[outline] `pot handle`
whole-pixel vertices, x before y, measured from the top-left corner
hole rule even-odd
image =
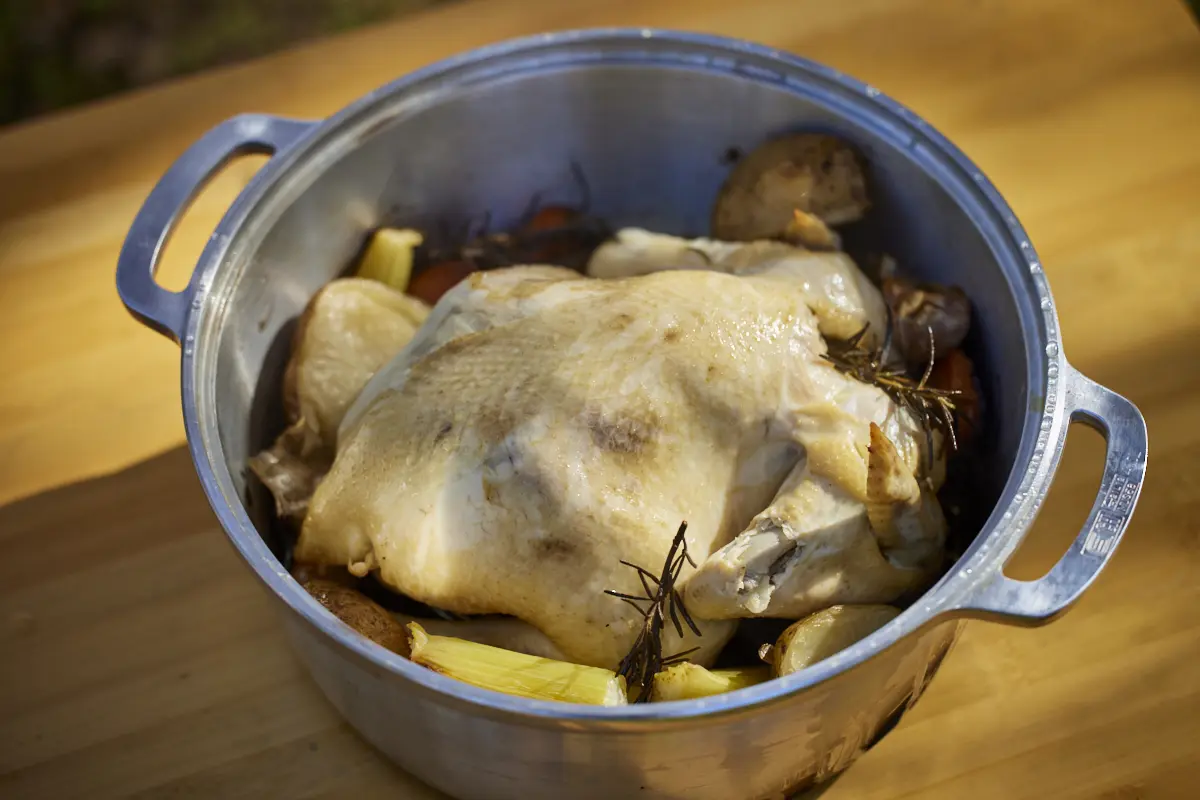
[[[117,290],[122,302],[135,317],[149,327],[177,341],[182,339],[196,279],[195,273],[183,291],[173,292],[160,287],[153,279],[163,248],[182,215],[207,182],[234,158],[249,154],[274,154],[288,147],[312,127],[313,123],[262,114],[243,114],[224,121],[206,133],[172,164],[152,190],[135,217],[118,258],[116,277]]]
[[[1082,530],[1067,552],[1044,577],[1033,581],[1019,581],[1004,576],[1000,568],[958,604],[958,610],[967,614],[1003,622],[1034,626],[1048,623],[1069,609],[1092,583],[1112,556],[1128,524],[1142,488],[1146,470],[1147,430],[1143,416],[1130,401],[1087,378],[1072,368],[1067,367],[1066,402],[1070,422],[1080,422],[1094,428],[1105,437],[1107,444],[1106,462],[1099,493]]]

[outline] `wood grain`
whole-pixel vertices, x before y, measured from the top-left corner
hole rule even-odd
[[[824,800],[903,798],[1121,800],[1195,797],[1200,775],[1200,381],[1196,336],[1200,328],[1200,35],[1183,7],[1170,0],[1022,0],[1018,2],[761,0],[742,5],[712,0],[623,1],[496,0],[466,3],[0,132],[0,494],[0,723],[0,797],[436,797],[382,760],[340,721],[288,654],[268,601],[215,526],[182,445],[176,348],[131,321],[114,296],[113,268],[124,231],[158,175],[202,131],[233,113],[253,110],[319,118],[398,74],[460,50],[513,35],[591,25],[655,25],[725,33],[757,40],[829,63],[894,95],[948,134],[992,177],[1029,229],[1055,290],[1068,355],[1082,371],[1134,399],[1148,418],[1153,443],[1149,479],[1125,544],[1095,587],[1062,621],[1035,631],[972,623],[925,698],[898,728],[829,790]],[[1043,573],[1074,537],[1097,488],[1103,446],[1091,432],[1075,432],[1044,513],[1008,572],[1022,578]],[[249,160],[231,167],[199,198],[169,249],[163,281],[179,286],[225,206],[258,166]]]

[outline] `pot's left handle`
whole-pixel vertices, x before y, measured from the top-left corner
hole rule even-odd
[[[1092,381],[1070,367],[1066,367],[1066,403],[1070,421],[1085,424],[1099,431],[1107,441],[1106,461],[1099,494],[1081,531],[1067,552],[1044,577],[1033,581],[1013,580],[997,570],[956,606],[959,612],[996,621],[1038,626],[1051,621],[1068,609],[1092,583],[1114,554],[1132,515],[1145,478],[1147,447],[1147,428],[1141,413],[1129,400]]]
[[[261,114],[243,114],[225,121],[203,135],[162,176],[137,213],[119,256],[116,275],[117,290],[122,302],[136,318],[160,333],[179,341],[184,334],[195,276],[182,292],[167,291],[155,282],[154,277],[163,248],[181,216],[208,181],[234,158],[249,154],[274,154],[288,147],[315,123]]]

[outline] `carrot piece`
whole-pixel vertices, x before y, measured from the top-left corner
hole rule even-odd
[[[432,265],[413,277],[406,293],[421,300],[433,306],[446,292],[476,270],[473,266],[463,261],[447,261]]]
[[[981,411],[980,399],[975,386],[973,365],[969,357],[960,348],[953,348],[940,355],[930,376],[929,384],[934,388],[962,392],[953,399],[955,404],[956,432],[960,443],[966,443],[979,430]]]
[[[551,230],[564,227],[572,223],[578,218],[579,214],[576,210],[561,206],[547,206],[540,209],[522,228],[528,232],[537,232]]]

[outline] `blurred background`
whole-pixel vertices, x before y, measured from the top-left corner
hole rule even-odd
[[[305,40],[339,32],[401,14],[414,12],[452,0],[0,0],[0,125],[157,81],[265,54]]]
[[[398,15],[411,13],[455,0],[0,0],[0,125],[169,78],[270,53],[308,39],[329,35]],[[1200,0],[1183,0],[1195,13],[1200,7]],[[970,4],[963,5],[963,13],[970,13]]]

